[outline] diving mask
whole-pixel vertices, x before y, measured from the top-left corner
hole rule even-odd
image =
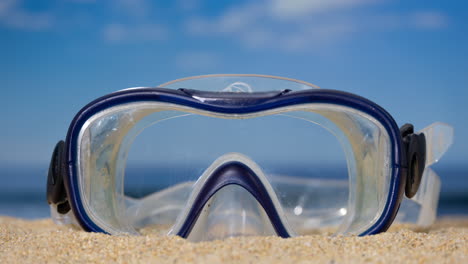
[[[453,129],[446,124],[436,123],[415,133],[411,124],[399,128],[394,120],[383,108],[364,98],[341,91],[321,89],[306,82],[279,77],[258,75],[209,75],[180,79],[152,88],[131,88],[112,93],[90,103],[77,114],[70,125],[66,139],[57,144],[51,162],[47,187],[47,196],[55,222],[79,224],[84,230],[112,234],[144,234],[150,232],[180,236],[194,241],[209,240],[241,235],[276,235],[287,237],[310,234],[323,230],[335,234],[367,235],[386,231],[395,219],[427,226],[435,220],[441,180],[429,166],[438,161],[452,143]]]

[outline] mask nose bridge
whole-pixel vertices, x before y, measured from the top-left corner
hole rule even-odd
[[[284,223],[284,220],[281,214],[282,212],[278,201],[263,173],[255,173],[254,170],[243,162],[238,159],[225,162],[216,167],[212,173],[209,173],[205,179],[200,179],[201,188],[196,191],[195,196],[190,203],[190,208],[179,229],[175,230],[177,235],[182,237],[187,238],[206,204],[219,190],[228,185],[237,185],[248,191],[259,203],[263,208],[278,236],[285,238],[290,237],[290,233]]]

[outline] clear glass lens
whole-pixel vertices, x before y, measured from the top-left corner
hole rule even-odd
[[[339,142],[334,135],[319,125],[298,118],[293,114],[303,114],[295,112],[242,119],[231,119],[191,114],[180,112],[178,117],[165,120],[149,127],[136,137],[130,149],[126,165],[124,193],[128,196],[140,198],[176,185],[194,183],[217,158],[231,152],[243,154],[259,165],[275,191],[288,219],[298,222],[305,216],[319,218],[326,217],[328,221],[334,218],[335,222],[323,221],[322,225],[334,224],[344,216],[338,212],[347,207],[348,197],[348,174],[345,156]],[[143,122],[153,123],[154,116],[148,115]],[[307,113],[310,118],[320,118],[317,114]],[[330,181],[334,183],[329,187],[325,187]],[[160,218],[154,215],[150,218]],[[190,193],[190,189],[183,192]]]
[[[143,102],[117,106],[97,114],[84,125],[79,139],[80,169],[79,177],[81,196],[88,214],[95,223],[112,234],[153,232],[168,233],[180,218],[180,214],[189,206],[188,201],[199,178],[218,157],[232,152],[244,155],[257,164],[270,184],[283,212],[286,223],[294,233],[301,235],[321,231],[358,234],[364,231],[378,219],[387,201],[391,171],[388,162],[390,144],[386,133],[379,123],[363,113],[352,109],[334,105],[316,104],[295,106],[246,115],[225,115],[162,103]],[[271,225],[263,216],[264,225]]]

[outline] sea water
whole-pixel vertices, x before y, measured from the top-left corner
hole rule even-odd
[[[2,165],[0,168],[0,215],[25,218],[30,219],[45,218],[50,216],[49,207],[46,200],[46,193],[47,165],[22,166],[14,165]],[[439,166],[434,169],[442,180],[442,188],[439,203],[438,215],[446,215],[468,215],[468,166],[459,166],[443,167]],[[138,168],[127,170],[128,175],[133,173],[153,175],[155,173],[153,169]],[[155,186],[154,189],[167,184],[157,177],[146,177],[153,182],[148,182],[144,185],[151,186]],[[337,174],[342,173],[342,168],[337,168],[329,167],[322,170],[333,179]],[[138,195],[147,192],[144,190],[138,189],[130,187],[128,193]]]

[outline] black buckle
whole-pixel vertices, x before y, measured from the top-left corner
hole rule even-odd
[[[420,185],[425,166],[426,158],[426,140],[424,134],[414,134],[414,128],[412,124],[405,124],[400,128],[400,132],[402,139],[403,145],[403,149],[406,153],[406,163],[407,173],[405,189],[405,193],[408,198],[412,198],[416,193]],[[402,164],[403,167],[406,164]]]
[[[56,145],[52,157],[49,168],[47,184],[47,200],[49,204],[53,204],[57,205],[57,211],[61,214],[65,214],[70,210],[70,206],[67,199],[67,195],[63,180],[63,177],[66,173],[66,166],[65,145],[65,141],[59,141]]]

